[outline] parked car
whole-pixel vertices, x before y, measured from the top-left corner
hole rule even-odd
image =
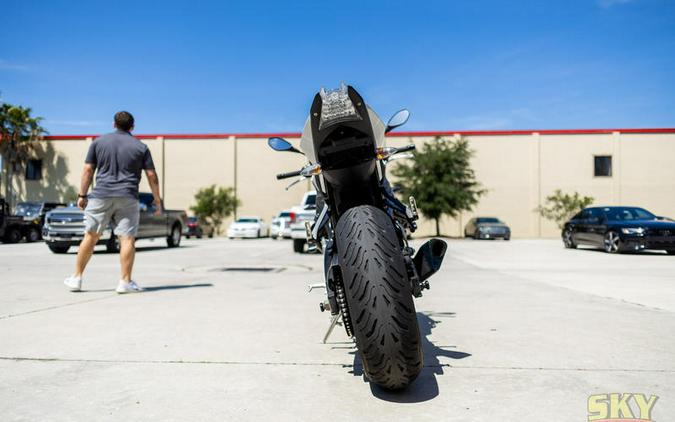
[[[269,234],[269,230],[263,219],[257,216],[249,216],[247,217],[241,217],[231,223],[227,231],[227,237],[231,239],[236,238],[254,238],[267,237]]]
[[[189,237],[194,236],[200,239],[205,235],[211,238],[214,236],[214,227],[209,223],[204,221],[200,221],[198,217],[192,216],[187,218],[187,230],[185,234],[186,238],[191,238]]]
[[[296,214],[291,210],[284,210],[272,219],[270,227],[270,237],[287,238],[291,238],[291,229],[290,225],[295,222],[296,218]]]
[[[582,244],[600,247],[609,253],[619,253],[627,251],[636,251],[648,249],[655,250],[664,250],[669,254],[675,254],[675,223],[663,217],[658,217],[643,208],[620,206],[613,206],[609,207],[590,207],[582,210],[565,223],[562,232],[563,244],[568,248],[574,248]]]
[[[305,247],[307,243],[307,238],[305,226],[305,221],[313,221],[316,213],[316,191],[309,191],[304,194],[300,204],[292,208],[291,211],[295,214],[295,218],[294,222],[290,224],[290,235],[293,240],[293,252],[302,253],[306,252]]]
[[[0,197],[0,239],[6,243],[16,243],[25,237],[27,242],[31,242],[39,240],[40,236],[40,227],[38,222],[33,220],[27,221],[21,216],[10,215],[8,204]]]
[[[24,221],[31,223],[35,226],[23,231],[27,242],[34,242],[42,239],[42,226],[44,225],[46,213],[55,208],[64,206],[67,204],[55,202],[19,202],[15,208],[15,215],[22,217]]]
[[[166,238],[168,247],[179,247],[182,235],[187,228],[187,217],[185,211],[175,210],[165,210],[159,215],[155,215],[156,209],[153,203],[153,196],[149,193],[140,193],[139,197],[140,217],[137,239],[160,238]],[[55,253],[66,253],[71,246],[78,246],[83,237],[85,229],[84,212],[75,206],[57,208],[47,213],[42,231],[42,235],[51,251]],[[102,234],[99,244],[105,244],[108,252],[115,252],[119,250],[119,244],[116,236],[112,236],[112,231],[109,227]]]
[[[501,238],[507,241],[510,240],[511,232],[509,227],[503,222],[497,218],[493,217],[474,217],[469,221],[465,227],[465,231],[464,233],[465,237],[472,237],[476,239],[490,239]]]
[[[15,211],[15,215],[20,216],[26,221],[34,221],[37,218],[41,227],[44,223],[46,213],[58,207],[63,207],[67,204],[56,202],[21,202],[16,205]]]

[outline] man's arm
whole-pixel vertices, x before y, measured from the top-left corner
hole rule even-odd
[[[86,206],[88,201],[86,196],[89,189],[93,180],[94,172],[95,170],[93,164],[86,163],[84,166],[81,178],[80,189],[78,196],[77,206],[83,210]]]
[[[156,214],[162,214],[162,206],[161,202],[159,180],[156,171],[153,169],[146,169],[145,172],[153,195],[154,201],[156,208]]]

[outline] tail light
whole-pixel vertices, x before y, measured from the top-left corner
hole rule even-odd
[[[289,214],[290,219],[290,223],[295,223],[296,219],[296,213],[292,212],[291,212]]]

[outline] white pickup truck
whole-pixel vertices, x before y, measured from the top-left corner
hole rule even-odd
[[[307,237],[306,239],[305,221],[313,221],[316,211],[316,191],[307,191],[304,195],[300,204],[291,208],[291,210],[295,215],[295,220],[290,224],[291,233],[291,237],[293,240],[293,251],[299,253],[305,253],[306,251]]]

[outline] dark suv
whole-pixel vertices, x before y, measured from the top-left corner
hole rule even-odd
[[[25,220],[23,217],[10,215],[8,204],[0,197],[0,239],[6,243],[18,243],[24,236],[28,242],[36,241],[40,239],[40,226],[38,221],[30,220]]]
[[[562,238],[566,248],[575,248],[580,244],[602,247],[607,253],[617,253],[649,249],[654,250],[664,250],[669,254],[675,254],[675,222],[664,217],[658,217],[643,208],[635,207],[613,206],[609,207],[592,207],[584,209],[569,220],[564,226],[562,232]]]

